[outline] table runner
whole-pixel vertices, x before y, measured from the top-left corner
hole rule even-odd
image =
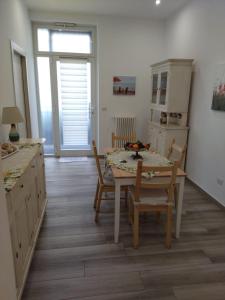
[[[107,164],[110,166],[115,166],[120,169],[127,171],[131,173],[136,173],[137,167],[137,160],[135,160],[130,156],[135,152],[131,151],[120,150],[116,150],[110,153],[107,153],[106,158]],[[157,153],[148,151],[142,151],[139,153],[143,158],[143,163],[144,165],[153,166],[167,166],[171,164],[171,162],[166,158]],[[150,176],[153,174],[146,174],[146,176]],[[127,163],[123,163],[124,159]]]

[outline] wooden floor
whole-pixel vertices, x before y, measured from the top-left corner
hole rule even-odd
[[[225,300],[225,212],[189,183],[185,185],[184,205],[181,238],[173,241],[172,249],[168,250],[164,248],[163,224],[157,225],[153,216],[144,216],[141,220],[141,242],[139,250],[133,250],[131,243],[131,229],[128,224],[127,213],[124,203],[122,204],[120,244],[115,245],[113,241],[113,201],[104,201],[98,226],[94,222],[94,216],[93,203],[96,185],[96,171],[93,159],[73,160],[68,159],[60,160],[49,157],[46,161],[46,169],[48,200],[47,211],[40,234],[24,293],[23,300],[80,300],[134,300],[138,299],[179,300]]]

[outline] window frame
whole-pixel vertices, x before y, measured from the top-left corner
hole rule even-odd
[[[32,23],[33,31],[33,38],[34,52],[34,56],[47,56],[51,57],[52,56],[68,57],[87,58],[85,59],[91,58],[95,58],[96,56],[96,27],[92,26],[84,25],[73,24],[75,25],[73,27],[69,27],[63,26],[64,22],[56,23],[50,23],[34,22]],[[91,52],[89,53],[64,52],[48,51],[39,51],[38,48],[38,35],[37,33],[39,28],[48,29],[52,30],[53,31],[57,31],[60,29],[71,32],[76,31],[86,33],[91,33]],[[67,24],[69,23],[64,23]]]

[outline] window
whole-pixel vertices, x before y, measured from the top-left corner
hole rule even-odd
[[[74,29],[72,30],[58,29],[38,28],[37,33],[38,51],[53,52],[75,53],[88,54],[92,54],[92,32],[79,29],[79,30]]]

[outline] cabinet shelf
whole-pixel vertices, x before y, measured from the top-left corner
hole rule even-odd
[[[175,124],[163,124],[156,122],[151,121],[150,120],[149,125],[153,125],[157,127],[162,129],[173,130],[187,130],[190,128],[187,126],[182,126]]]

